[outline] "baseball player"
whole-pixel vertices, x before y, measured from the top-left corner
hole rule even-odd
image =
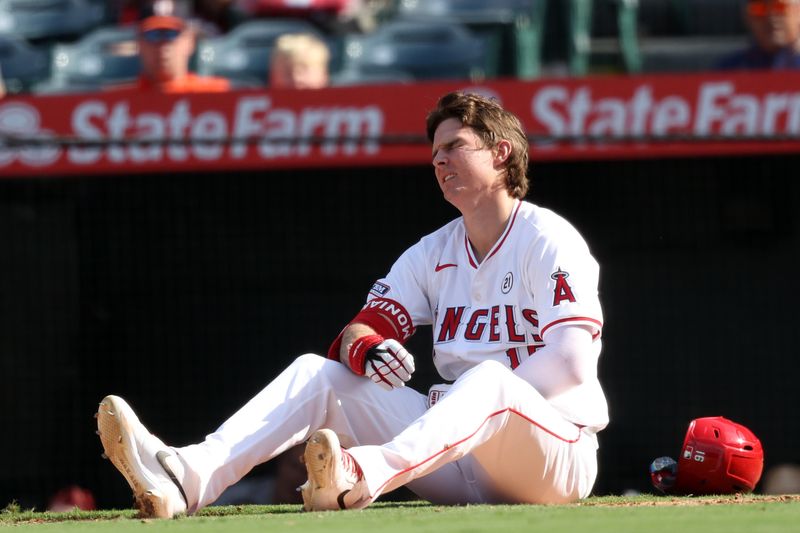
[[[142,515],[164,517],[193,512],[209,504],[256,465],[273,458],[296,444],[307,442],[304,457],[309,480],[301,486],[305,510],[363,508],[384,493],[405,485],[421,498],[438,504],[491,503],[564,503],[588,496],[596,479],[597,434],[608,422],[606,401],[595,371],[601,348],[602,314],[597,292],[599,269],[581,235],[559,215],[523,200],[527,192],[528,142],[519,120],[493,100],[470,94],[454,93],[443,96],[426,120],[435,175],[445,198],[463,215],[421,240],[403,254],[369,292],[365,306],[341,332],[326,356],[303,354],[203,442],[180,448],[169,447],[145,429],[130,407],[120,397],[108,396],[99,404],[98,427],[105,454],[127,479]],[[414,374],[414,358],[402,345],[420,325],[432,326],[435,365],[445,384],[433,386],[427,396],[405,386]]]

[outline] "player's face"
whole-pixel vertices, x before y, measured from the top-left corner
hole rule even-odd
[[[465,126],[456,118],[450,118],[443,121],[435,130],[432,148],[432,160],[435,170],[437,181],[446,199],[463,213],[473,207],[479,206],[481,202],[505,190],[502,163],[505,158],[498,157],[497,151],[485,147],[483,142],[473,129]]]

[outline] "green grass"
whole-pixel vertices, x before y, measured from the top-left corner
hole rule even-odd
[[[362,511],[303,513],[297,505],[210,507],[195,516],[166,520],[144,520],[136,518],[134,510],[54,513],[45,513],[21,510],[12,505],[0,512],[0,531],[126,532],[130,531],[154,533],[184,531],[194,533],[212,532],[235,533],[259,532],[340,533],[368,532],[391,533],[429,532],[434,533],[496,531],[616,533],[622,531],[650,533],[733,532],[763,533],[796,531],[800,520],[800,497],[771,498],[755,496],[738,497],[674,498],[639,496],[590,498],[578,504],[557,506],[508,505],[475,505],[459,507],[434,506],[423,502],[378,503]]]

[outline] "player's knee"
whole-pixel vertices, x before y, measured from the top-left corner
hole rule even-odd
[[[506,403],[513,401],[517,391],[524,389],[527,395],[530,386],[514,374],[510,368],[499,362],[491,360],[482,362],[465,373],[463,377],[469,380],[466,384],[473,395],[479,395],[485,398],[489,403],[502,397]]]
[[[352,372],[339,362],[327,358],[313,353],[307,353],[297,357],[292,365],[296,372],[307,376],[307,379],[320,379],[334,383],[342,379],[342,377],[352,377]]]
[[[304,369],[315,370],[322,368],[326,364],[327,359],[319,355],[312,353],[307,353],[297,357],[294,361],[293,365],[298,366]]]
[[[487,360],[480,363],[474,367],[475,372],[483,376],[493,376],[500,378],[508,376],[511,372],[509,368],[501,363],[494,360]]]
[[[509,368],[499,362],[492,360],[488,360],[478,364],[463,375],[461,380],[474,380],[481,383],[482,387],[487,388],[496,385],[500,385],[512,374]]]

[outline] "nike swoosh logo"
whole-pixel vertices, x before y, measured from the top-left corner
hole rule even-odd
[[[457,267],[457,264],[453,264],[447,263],[449,264],[437,264],[435,267],[435,272],[440,272],[440,271],[450,267]]]
[[[175,484],[184,500],[188,507],[188,499],[182,486],[177,477],[167,463],[165,459],[171,455],[167,452],[162,450],[156,453],[156,458],[160,465],[167,474],[171,481]]]

